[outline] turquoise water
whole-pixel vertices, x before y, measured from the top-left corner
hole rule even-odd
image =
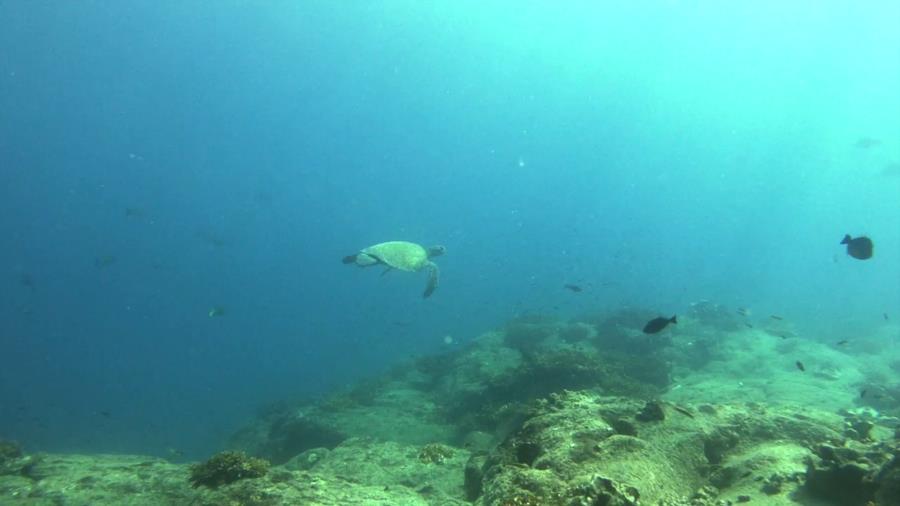
[[[173,447],[194,458],[210,453],[267,402],[320,396],[407,358],[444,350],[446,336],[462,343],[523,313],[550,313],[565,316],[636,305],[669,316],[702,299],[790,318],[807,338],[826,341],[872,333],[900,313],[900,53],[899,8],[894,2],[643,2],[636,6],[591,2],[216,2],[12,3],[0,2],[0,251],[0,346],[0,436],[21,441],[30,450],[161,454]],[[423,301],[424,274],[374,272],[341,265],[341,257],[387,239],[446,245],[439,289]],[[854,261],[838,243],[846,233],[873,237],[875,257]]]

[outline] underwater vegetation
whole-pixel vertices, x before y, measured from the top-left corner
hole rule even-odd
[[[296,410],[288,409],[270,413],[259,422],[263,427],[249,426],[232,435],[232,444],[253,454],[262,456],[276,464],[282,464],[296,455],[313,448],[333,448],[348,437],[348,434],[330,422],[325,414],[330,410],[341,409],[344,413],[354,405],[350,403],[341,403],[340,407],[322,408],[320,417],[309,416]],[[266,433],[261,437],[258,430],[262,430]]]
[[[436,443],[433,443],[423,446],[418,455],[419,460],[424,463],[441,464],[445,462],[448,459],[454,456],[454,452],[452,448],[442,444]]]
[[[840,345],[778,335],[743,325],[752,314],[703,300],[689,307],[677,324],[650,336],[641,330],[654,312],[630,308],[565,320],[552,316],[526,315],[442,354],[407,361],[376,377],[321,399],[268,404],[258,412],[257,419],[233,435],[229,450],[196,465],[177,464],[160,459],[117,456],[74,456],[28,457],[13,443],[0,444],[8,465],[0,467],[0,490],[23,497],[62,498],[93,504],[114,504],[127,492],[147,499],[134,505],[168,504],[272,506],[280,504],[399,504],[415,506],[592,505],[720,506],[724,504],[815,504],[819,506],[900,506],[900,389],[894,380],[900,359],[886,360],[881,369],[873,368],[868,354],[883,351],[875,345],[870,351],[859,338]],[[704,384],[679,387],[692,379],[684,367],[708,369],[699,379],[722,366],[748,383],[763,375],[759,387],[738,384],[698,401],[694,395]],[[822,395],[832,397],[839,382],[863,392],[846,392],[845,409],[817,409],[809,406],[810,385],[823,385]],[[847,381],[822,352],[847,360],[860,353],[865,372]],[[800,404],[769,402],[779,380],[785,382],[783,393],[804,388]],[[762,316],[753,321],[785,333],[791,330],[789,318]],[[803,355],[805,372],[797,370],[795,352],[814,345],[820,352]],[[757,358],[735,358],[736,349],[758,352]],[[717,375],[713,389],[728,387]]]
[[[754,402],[734,402],[726,396],[718,402],[699,403],[672,395],[684,391],[673,383],[674,363],[700,368],[725,363],[747,342],[772,347],[767,361],[806,342],[798,337],[788,318],[763,316],[754,321],[780,334],[743,325],[753,317],[748,309],[734,310],[706,300],[690,305],[679,325],[648,336],[641,330],[654,312],[629,308],[567,320],[545,315],[526,315],[442,355],[424,357],[395,367],[379,377],[316,402],[267,412],[264,419],[242,430],[232,444],[285,463],[285,467],[316,473],[330,468],[329,460],[381,444],[407,446],[404,456],[389,457],[399,466],[424,465],[462,474],[463,485],[458,489],[444,485],[441,493],[482,506],[523,504],[568,506],[572,504],[712,506],[748,502],[767,504],[766,498],[800,504],[807,500],[830,506],[893,505],[900,419],[867,408],[867,403],[889,402],[888,388],[871,386],[855,403],[859,408],[834,413],[795,406],[771,406]],[[805,372],[797,370],[794,356],[781,357],[784,374],[804,375],[802,381],[834,382],[841,378],[825,360],[805,357]],[[438,485],[407,480],[429,504],[457,504],[446,495],[431,495]],[[828,489],[836,483],[865,500],[859,502]],[[752,363],[748,373],[755,376],[760,364]]]
[[[0,439],[0,474],[20,473],[27,463],[23,461],[23,454],[22,449],[16,442]]]
[[[190,481],[194,487],[203,487],[214,488],[248,478],[258,478],[266,475],[270,467],[270,463],[266,460],[249,456],[243,452],[231,451],[224,451],[213,456],[205,462],[192,465],[190,469],[191,473]]]
[[[17,443],[10,441],[0,440],[0,466],[1,466],[10,460],[18,458],[22,456],[22,449]]]
[[[896,505],[900,502],[900,495],[895,495],[900,485],[900,450],[896,442],[889,444],[850,439],[853,433],[834,430],[842,424],[831,415],[779,408],[769,409],[758,406],[702,406],[694,416],[664,417],[659,403],[652,408],[659,416],[645,416],[649,407],[632,400],[608,398],[580,392],[549,395],[512,435],[479,461],[479,468],[466,471],[467,489],[478,495],[478,505],[527,504],[555,505],[586,504],[623,505],[652,504],[708,506],[754,501],[768,504],[766,497],[793,497],[843,506]],[[846,451],[833,445],[838,441],[855,449]],[[627,426],[609,422],[616,419],[629,421]],[[845,422],[851,424],[855,416],[847,415]]]

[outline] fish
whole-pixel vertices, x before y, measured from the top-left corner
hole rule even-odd
[[[889,320],[888,314],[887,313],[883,313],[883,318],[885,321]]]
[[[863,149],[867,149],[871,148],[876,147],[882,144],[881,140],[869,137],[863,137],[858,139],[855,145],[858,148]]]
[[[801,361],[796,361],[795,364],[798,369],[802,372],[805,372],[806,369],[804,365]]]
[[[670,323],[677,324],[676,315],[673,315],[671,318],[659,317],[653,319],[647,322],[642,331],[647,334],[653,334],[658,332],[662,330]]]
[[[223,247],[227,245],[227,241],[221,236],[217,233],[213,231],[209,230],[201,230],[195,233],[197,238],[213,246],[218,248]]]
[[[865,260],[871,258],[873,255],[873,250],[874,246],[872,241],[869,237],[861,236],[852,239],[850,234],[846,234],[840,244],[847,245],[847,254],[854,258],[861,260]]]
[[[35,290],[35,283],[33,277],[28,273],[22,273],[19,277],[19,281],[20,285],[27,288],[31,290]]]
[[[565,284],[563,287],[566,289],[570,290],[570,291],[578,293],[583,291],[582,287],[572,284]]]
[[[797,337],[797,334],[788,330],[783,330],[777,329],[767,328],[763,330],[768,334],[783,339],[785,339]]]
[[[750,310],[746,308],[740,307],[736,309],[737,314],[738,314],[742,316],[747,316],[750,314]]]
[[[671,407],[678,412],[688,417],[693,419],[695,417],[694,416],[690,411],[685,408],[672,404]]]
[[[849,343],[849,341],[845,339],[843,340],[841,340],[836,343],[837,346],[843,346]]]
[[[182,450],[174,448],[166,448],[166,459],[171,461],[172,460],[176,460],[181,458],[184,456],[184,452]]]
[[[95,258],[94,263],[95,267],[99,269],[109,267],[113,265],[117,262],[117,257],[110,255],[100,256]]]
[[[748,322],[746,322],[744,323],[747,328],[752,328],[750,329],[754,328],[752,324]]]
[[[860,398],[865,398],[867,393],[867,389],[862,389],[860,393]]]
[[[223,316],[225,315],[225,311],[224,307],[220,306],[214,306],[209,310],[208,315],[210,317],[218,317]]]
[[[776,315],[770,315],[770,318],[775,320],[779,320],[780,321],[784,319],[782,316]]]
[[[886,177],[895,177],[900,176],[900,162],[893,162],[888,164],[883,168],[881,172],[881,176]]]

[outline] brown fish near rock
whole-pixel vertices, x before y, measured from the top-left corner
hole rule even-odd
[[[872,258],[874,245],[870,238],[863,236],[853,238],[848,234],[846,234],[840,244],[847,246],[847,254],[854,258],[861,260]]]
[[[672,318],[658,317],[653,319],[646,323],[642,331],[647,334],[653,334],[658,332],[662,330],[670,323],[677,324],[676,314],[671,317]]]

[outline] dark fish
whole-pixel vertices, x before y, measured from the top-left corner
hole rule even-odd
[[[770,319],[771,318],[775,320],[783,320],[783,317],[778,315],[770,315]]]
[[[865,398],[867,393],[867,389],[863,389],[860,393],[860,398]]]
[[[865,260],[871,258],[873,254],[873,243],[870,238],[863,236],[853,238],[848,234],[846,234],[840,244],[847,244],[847,254],[854,258],[861,260]]]
[[[749,314],[749,310],[745,308],[737,308],[736,313],[742,316],[746,316]]]
[[[794,332],[776,329],[767,328],[763,330],[768,334],[783,339],[793,338],[798,336]]]
[[[224,238],[214,231],[208,230],[199,230],[195,235],[201,240],[215,247],[223,247],[227,245],[227,242]]]
[[[887,313],[883,313],[883,317],[886,322],[889,318]]]
[[[848,344],[849,341],[847,340],[841,340],[836,343],[837,346],[843,346],[847,344]]]
[[[672,318],[658,317],[651,320],[643,327],[643,332],[647,334],[653,334],[658,332],[665,328],[669,323],[677,324],[676,316],[674,314]]]
[[[26,273],[22,273],[19,277],[19,281],[20,285],[29,289],[34,290],[35,288],[35,284],[34,280],[30,274]]]
[[[257,191],[254,195],[254,199],[257,203],[266,204],[270,204],[273,200],[273,196],[270,192],[263,190]]]
[[[693,419],[695,417],[694,416],[690,411],[685,408],[673,404],[671,407],[678,412],[688,417]]]
[[[569,290],[573,292],[582,292],[583,290],[580,286],[572,284],[566,284],[565,283],[564,288]]]
[[[182,450],[173,448],[167,448],[166,451],[167,457],[171,459],[172,458],[180,458],[184,456],[184,452]]]
[[[882,144],[881,140],[869,137],[863,137],[858,139],[855,145],[858,148],[863,149],[867,149],[871,148],[876,147]]]
[[[117,261],[116,257],[111,255],[103,255],[105,256],[95,257],[94,264],[96,268],[105,268],[114,265]]]
[[[111,413],[109,411],[103,410],[101,411],[99,411],[98,414],[106,418],[110,418],[111,417]]]
[[[126,217],[133,218],[137,218],[141,217],[145,214],[142,209],[133,207],[126,207],[124,211]]]
[[[885,177],[893,177],[900,176],[900,162],[892,162],[885,166],[880,174]]]
[[[752,324],[748,322],[746,322],[744,323],[747,328],[752,328],[750,329],[754,328]]]
[[[801,372],[805,372],[806,369],[805,368],[804,364],[800,361],[796,361],[795,365]]]

